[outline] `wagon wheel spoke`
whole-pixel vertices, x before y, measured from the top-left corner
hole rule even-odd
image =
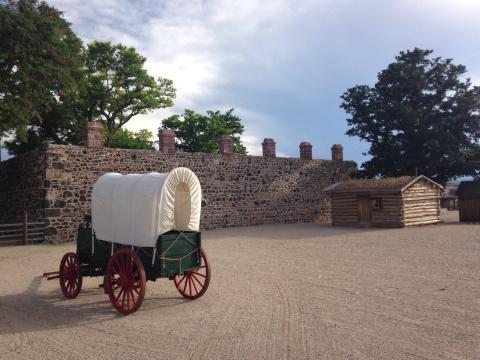
[[[118,261],[115,261],[113,264],[113,268],[115,272],[116,272],[119,276],[121,272],[120,269],[120,264],[119,266]]]
[[[122,289],[124,288],[121,288],[116,297],[115,300],[117,302],[122,294],[124,290]]]
[[[186,277],[185,275],[186,280],[184,285],[183,292],[185,293],[188,281],[187,275]]]
[[[133,289],[129,289],[130,296],[132,303],[132,308],[135,305],[136,301],[136,299],[133,292]]]
[[[140,285],[140,281],[139,279],[134,277],[134,278],[130,280],[130,282],[131,286],[136,287],[138,287]]]
[[[132,284],[136,282],[138,282],[138,271],[135,267],[134,271],[130,277],[130,280]]]
[[[133,287],[132,290],[136,292],[137,295],[140,295],[140,291],[136,288],[138,287]]]
[[[62,258],[60,263],[59,274],[59,280],[61,289],[65,297],[70,298],[74,298],[78,295],[81,290],[82,282],[82,278],[80,270],[80,262],[77,254],[71,252],[65,254]]]
[[[186,279],[186,276],[185,275],[181,277],[179,282],[177,283],[177,287],[179,287],[182,282]]]
[[[125,296],[126,295],[124,291],[122,294],[121,305],[122,310],[124,308]]]
[[[192,280],[190,275],[189,277],[189,293],[191,297],[192,295]]]
[[[193,280],[193,275],[192,273],[191,280],[191,285],[193,285],[195,292],[195,294],[198,294],[199,292],[197,289],[197,288],[194,281]]]
[[[203,287],[203,284],[198,280],[194,274],[192,274],[193,279],[201,286],[199,287]]]
[[[113,279],[107,282],[107,292],[111,302],[115,309],[121,313],[126,315],[136,311],[141,304],[143,300],[145,292],[146,277],[142,262],[138,256],[130,248],[123,248],[116,251],[110,259],[107,268],[107,278]],[[119,289],[118,293],[114,292]]]
[[[197,272],[197,273],[194,274],[196,275],[206,278],[207,276],[203,274]]]
[[[211,273],[206,256],[203,250],[200,250],[201,257],[200,261],[200,267],[197,269],[193,269],[188,272],[182,276],[177,275],[174,279],[174,283],[177,289],[181,295],[189,299],[196,299],[202,296],[206,291],[209,285],[210,277]]]

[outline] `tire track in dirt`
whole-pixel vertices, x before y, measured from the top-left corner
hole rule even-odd
[[[205,233],[205,243],[213,269],[211,287],[204,297],[194,302],[183,301],[173,287],[165,282],[150,288],[141,309],[127,318],[118,316],[97,286],[98,280],[87,279],[80,295],[74,300],[63,300],[57,282],[41,281],[38,290],[32,282],[34,275],[57,268],[61,256],[74,248],[74,244],[55,246],[29,246],[0,249],[0,357],[7,359],[85,359],[124,358],[147,359],[158,358],[179,359],[398,359],[480,359],[479,295],[478,273],[480,275],[478,225],[450,225],[410,229],[372,231],[352,229],[339,229],[313,224],[227,229]]]
[[[278,296],[273,296],[272,298],[278,306],[278,324],[281,336],[274,341],[277,344],[274,358],[297,359],[307,359],[307,348],[305,332],[305,324],[299,306],[300,301],[296,295],[287,290],[283,284],[286,280],[281,281],[276,276],[272,283],[274,290]],[[302,344],[299,349],[298,344]]]

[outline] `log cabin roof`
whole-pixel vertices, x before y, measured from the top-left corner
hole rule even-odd
[[[351,180],[331,185],[323,190],[330,193],[364,192],[401,192],[420,180],[424,179],[443,190],[443,187],[437,183],[423,175],[417,177],[409,176],[405,176],[393,178],[373,179],[367,179]]]
[[[480,181],[462,181],[458,187],[457,192],[456,190],[456,195],[460,197],[476,197],[480,196]]]

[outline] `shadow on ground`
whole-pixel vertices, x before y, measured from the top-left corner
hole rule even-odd
[[[436,227],[456,225],[479,225],[474,223],[460,223],[458,220],[458,211],[450,211],[441,215],[442,222],[438,224],[433,224],[414,226],[403,228],[356,227],[354,226],[332,226],[330,222],[304,223],[266,224],[261,226],[262,229],[267,230],[262,232],[262,237],[267,239],[276,240],[296,240],[297,238],[308,239],[327,237],[333,237],[345,235],[352,236],[361,235],[371,233],[383,233],[387,236],[392,233],[404,229],[432,229]],[[255,236],[259,228],[258,226],[236,227],[236,231],[230,231],[230,228],[214,229],[208,231],[208,240],[222,239],[224,237],[233,238]],[[295,228],[295,236],[292,236],[291,228]],[[281,227],[285,227],[285,231],[281,231]]]
[[[11,333],[18,333],[56,329],[99,323],[117,318],[124,318],[112,306],[107,296],[101,288],[89,288],[83,289],[76,299],[67,299],[63,297],[60,289],[47,292],[37,292],[43,278],[37,275],[32,281],[25,292],[19,294],[0,296],[0,335]],[[139,313],[165,307],[179,306],[189,301],[181,297],[158,297],[150,298],[146,296],[138,312]],[[90,297],[91,301],[85,302],[85,297]]]

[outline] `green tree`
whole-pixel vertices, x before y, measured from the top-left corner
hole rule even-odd
[[[43,2],[35,0],[11,0],[0,2],[0,137],[7,133],[15,135],[17,143],[26,141],[32,127],[44,126],[52,118],[46,115],[54,111],[60,111],[63,105],[76,95],[77,83],[81,77],[81,41],[72,31],[69,23],[65,21],[61,12]]]
[[[154,141],[152,140],[153,136],[152,132],[146,129],[142,129],[138,132],[133,132],[126,129],[118,129],[113,137],[111,141],[111,147],[115,148],[136,149],[143,149],[154,150]],[[105,134],[105,141],[107,141],[107,134]]]
[[[155,109],[168,107],[172,106],[175,93],[172,81],[164,78],[154,79],[144,68],[145,58],[137,53],[134,48],[128,48],[119,44],[113,45],[109,42],[94,42],[89,44],[86,53],[85,79],[86,83],[84,91],[80,97],[79,107],[82,111],[83,116],[89,121],[100,119],[106,123],[107,135],[107,145],[112,146],[115,133],[133,117],[139,114],[143,114]]]
[[[219,149],[218,139],[222,135],[231,135],[233,139],[234,152],[241,155],[246,154],[246,148],[241,142],[240,135],[243,134],[244,128],[239,117],[233,114],[234,108],[222,113],[219,111],[207,111],[207,115],[202,115],[186,108],[184,114],[171,116],[162,121],[162,127],[170,129],[174,131],[178,142],[176,145],[179,150],[190,152],[218,153]]]
[[[475,165],[471,160],[480,154],[480,87],[472,85],[470,79],[463,79],[467,69],[462,65],[455,65],[452,60],[431,56],[433,51],[415,48],[411,51],[402,51],[395,61],[378,74],[378,80],[374,86],[362,85],[348,89],[341,97],[343,101],[341,106],[350,116],[347,120],[349,128],[346,134],[350,136],[357,136],[370,143],[370,159],[362,164],[361,175],[369,177],[390,177],[404,175],[424,174],[440,182],[446,182],[449,178],[476,174]]]
[[[60,103],[54,104],[50,110],[42,114],[42,122],[39,122],[37,118],[32,119],[27,129],[25,138],[16,137],[4,143],[10,154],[19,154],[27,152],[45,143],[50,143],[70,145],[71,144],[78,145],[83,144],[86,124],[86,120],[77,117],[71,101],[67,103]]]

